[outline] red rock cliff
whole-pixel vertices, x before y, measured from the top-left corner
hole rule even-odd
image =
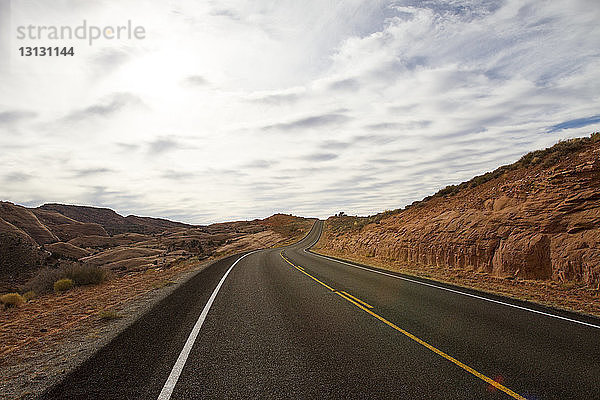
[[[444,192],[406,209],[365,218],[349,217],[332,217],[327,220],[325,234],[319,246],[340,255],[352,253],[387,260],[433,265],[443,268],[460,267],[469,270],[485,272],[498,276],[514,276],[527,279],[575,280],[600,289],[600,139],[597,133],[591,138],[560,144],[544,151],[531,153],[515,164],[504,168],[490,180],[476,178],[458,188],[450,188],[451,195],[441,196]]]

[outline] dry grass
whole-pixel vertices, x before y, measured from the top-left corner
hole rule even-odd
[[[28,302],[36,298],[37,296],[36,292],[31,290],[29,291],[28,291],[23,294],[23,298]]]
[[[122,315],[113,310],[104,310],[99,313],[99,316],[100,320],[112,320],[119,319],[123,317]]]
[[[4,295],[3,294],[0,298],[0,302],[5,305],[4,306],[8,308],[13,307],[17,307],[25,303],[25,299],[20,294],[16,293],[9,293]]]
[[[108,277],[107,272],[100,267],[74,263],[64,262],[57,268],[46,268],[39,271],[36,276],[29,281],[25,286],[26,290],[33,291],[38,294],[45,294],[54,291],[54,283],[62,279],[68,279],[72,281],[74,285],[82,286],[103,283]]]
[[[60,347],[62,342],[70,340],[75,335],[94,329],[94,322],[103,311],[118,309],[155,289],[154,287],[165,282],[173,282],[177,276],[200,267],[197,258],[177,263],[168,269],[131,273],[126,276],[115,278],[98,285],[73,288],[60,296],[50,294],[42,295],[33,302],[27,303],[9,312],[0,310],[0,320],[3,320],[3,334],[0,338],[0,361],[3,365],[17,367],[22,360],[29,359],[45,349]]]
[[[58,280],[54,283],[53,287],[55,292],[65,292],[73,288],[74,284],[72,280],[67,278],[63,278],[63,279]]]
[[[171,280],[165,280],[163,281],[154,282],[151,286],[155,289],[159,289],[168,286],[175,285],[173,284],[177,283]]]

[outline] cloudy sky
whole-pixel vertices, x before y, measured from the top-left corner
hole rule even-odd
[[[587,135],[600,127],[600,4],[597,0],[531,1],[460,0],[342,1],[325,0],[217,1],[175,0],[161,2],[123,0],[83,1],[66,0],[44,1],[12,0],[11,24],[0,82],[0,199],[31,206],[54,202],[111,207],[121,213],[166,217],[194,224],[269,216],[276,211],[323,218],[339,211],[364,215],[404,206],[444,187],[517,160],[524,153],[551,145],[561,139]],[[145,27],[145,39],[99,39],[90,46],[85,40],[17,40],[18,25],[79,26],[83,20],[98,26],[137,25]],[[74,46],[74,57],[19,57],[18,46]]]

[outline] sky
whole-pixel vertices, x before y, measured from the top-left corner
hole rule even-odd
[[[443,188],[514,161],[527,152],[549,146],[562,139],[585,136],[600,129],[600,5],[597,0],[516,1],[468,0],[335,1],[317,0],[228,1],[61,0],[0,0],[0,14],[9,15],[10,27],[0,30],[0,191],[0,199],[32,207],[51,202],[109,207],[120,213],[160,217],[198,224],[265,217],[277,212],[324,218],[340,211],[353,215],[368,215],[405,206]],[[144,37],[99,38],[90,44],[88,38],[17,37],[18,26],[80,26],[84,22],[101,28],[131,25],[143,27]],[[74,56],[20,57],[21,46],[73,46]]]

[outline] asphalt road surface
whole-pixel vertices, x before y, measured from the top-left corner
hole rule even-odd
[[[227,258],[205,269],[149,312],[43,396],[47,399],[89,399],[310,398],[494,399],[600,399],[600,329],[597,321],[551,311],[529,304],[510,301],[431,282],[340,262],[304,251],[318,240],[323,222],[317,222],[308,236],[298,244],[282,249],[270,249]]]

